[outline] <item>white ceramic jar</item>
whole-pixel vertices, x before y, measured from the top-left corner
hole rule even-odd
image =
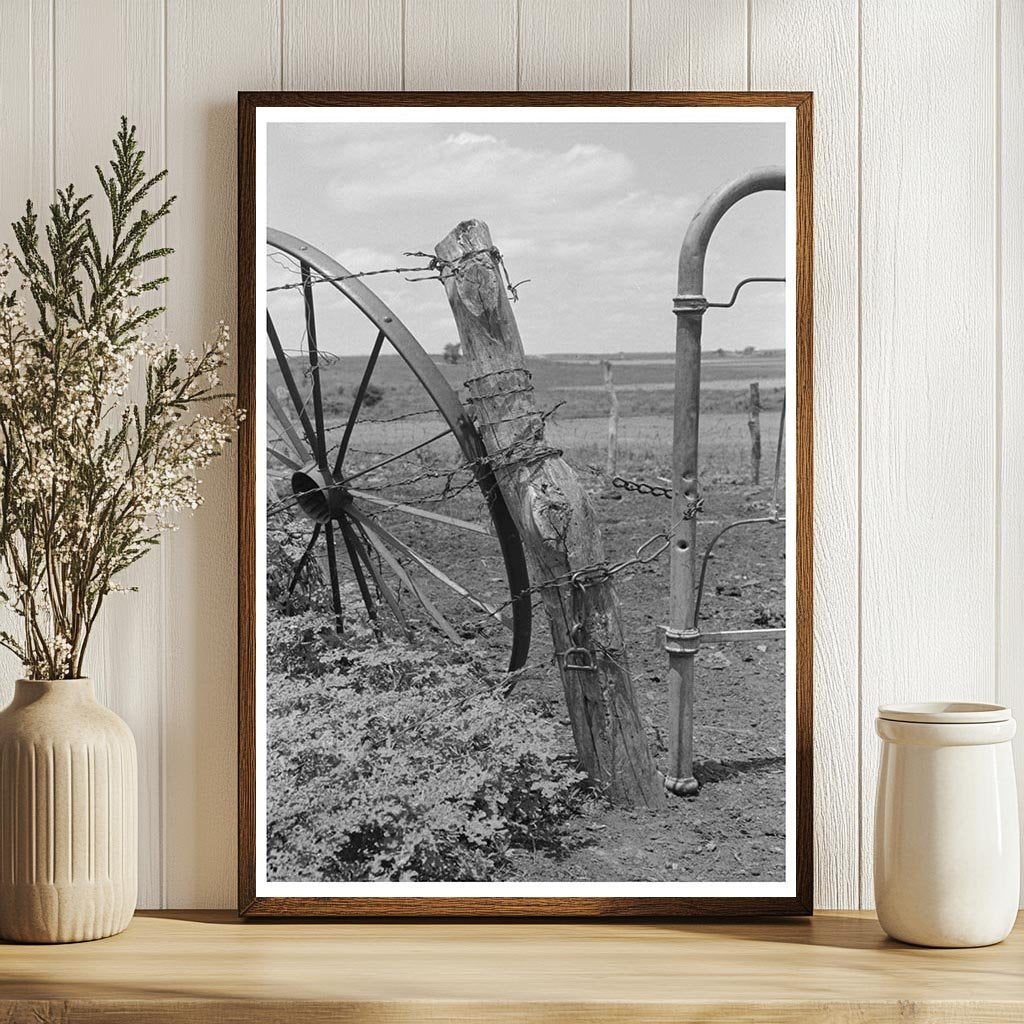
[[[1008,708],[993,704],[963,703],[928,703],[880,706],[876,726],[882,745],[875,820],[874,890],[879,923],[891,937],[905,942],[932,947],[973,947],[999,942],[1009,934],[1017,913],[1019,897],[1019,841],[1017,800],[1011,742],[1017,728]]]

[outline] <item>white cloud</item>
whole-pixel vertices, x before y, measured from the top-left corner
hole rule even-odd
[[[578,126],[550,126],[547,132],[513,125],[414,125],[302,127],[303,131],[277,131],[271,141],[281,155],[271,164],[272,198],[275,175],[292,174],[279,202],[280,226],[335,252],[352,271],[410,264],[404,250],[428,250],[459,221],[474,216],[486,221],[514,282],[527,277],[516,311],[527,350],[582,351],[671,348],[675,330],[671,311],[679,247],[688,222],[711,186],[683,173],[677,190],[671,174],[653,172],[676,168],[680,155],[691,152],[655,125],[639,149],[610,133],[588,140]],[[781,214],[767,221],[735,213],[723,220],[707,258],[709,298],[728,293],[741,276],[776,273],[781,265]],[[407,283],[388,274],[367,281],[421,339],[427,349],[437,351],[455,332],[442,288],[435,282]],[[778,304],[750,294],[750,311],[762,322],[768,313],[781,323]],[[732,332],[721,344],[749,343],[750,330]],[[703,182],[720,183],[725,170],[705,173]],[[754,164],[771,161],[757,153]]]
[[[449,144],[461,146],[474,145],[489,143],[497,143],[498,141],[494,135],[488,134],[479,134],[467,131],[463,131],[455,135],[450,135],[444,140],[445,144]]]

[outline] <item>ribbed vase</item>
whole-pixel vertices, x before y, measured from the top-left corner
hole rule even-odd
[[[119,717],[96,701],[90,679],[52,680],[17,680],[13,702],[0,713],[0,938],[33,943],[75,942],[101,938],[122,931],[131,920],[137,896],[137,764],[135,743],[130,729]]]

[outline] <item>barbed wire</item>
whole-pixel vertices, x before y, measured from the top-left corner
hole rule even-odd
[[[422,251],[406,251],[404,256],[427,260],[426,265],[388,267],[330,276],[312,273],[313,269],[308,263],[310,273],[305,280],[267,287],[267,293],[306,288],[318,284],[340,282],[374,276],[390,274],[415,274],[420,276],[403,278],[410,283],[428,280],[444,280],[445,273],[458,275],[465,263],[478,256],[489,255],[502,273],[510,301],[518,301],[518,289],[531,279],[512,282],[504,262],[504,258],[496,246],[492,246],[470,251],[450,260]],[[300,271],[303,262],[288,254],[276,251],[268,255],[280,268],[295,272],[281,261],[283,257],[299,265]]]
[[[360,425],[373,424],[385,424],[397,422],[421,416],[430,415],[441,416],[437,406],[433,406],[427,408],[409,411],[407,412],[386,417],[368,417],[358,421]],[[328,431],[343,429],[345,425],[343,423],[336,426],[328,427]]]

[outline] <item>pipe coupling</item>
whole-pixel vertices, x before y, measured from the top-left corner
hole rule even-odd
[[[665,633],[664,648],[668,654],[695,655],[699,647],[700,637],[700,632],[694,629],[684,630],[677,630],[666,628]]]
[[[673,300],[673,313],[678,316],[683,315],[703,315],[709,307],[708,301],[704,295],[678,295]]]

